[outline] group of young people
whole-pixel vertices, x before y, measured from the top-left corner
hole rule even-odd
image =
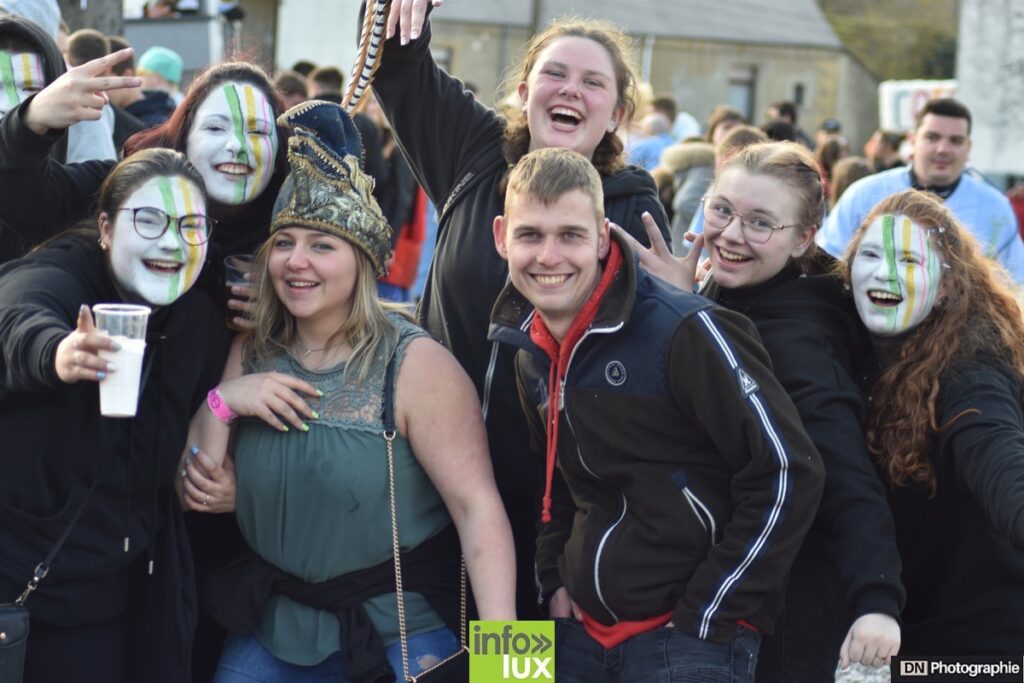
[[[894,654],[1012,654],[1024,639],[1024,357],[1020,309],[1005,276],[936,197],[910,189],[876,205],[839,261],[814,246],[826,201],[813,157],[794,143],[756,143],[721,164],[701,207],[704,229],[685,258],[670,254],[665,214],[649,174],[625,164],[618,130],[633,118],[635,85],[625,36],[601,22],[558,20],[532,40],[507,85],[523,105],[500,116],[465,91],[429,54],[431,0],[394,0],[375,93],[413,172],[439,211],[438,241],[417,326],[404,311],[377,299],[376,279],[387,267],[391,233],[359,165],[360,138],[338,105],[310,101],[286,112],[261,69],[241,61],[216,65],[196,79],[167,123],[129,139],[123,161],[64,164],[52,153],[69,124],[99,115],[105,90],[137,84],[105,73],[121,52],[72,69],[15,103],[0,122],[0,220],[35,250],[0,267],[0,421],[7,436],[0,487],[0,598],[14,599],[63,534],[66,538],[26,603],[32,618],[24,680],[378,681],[417,674],[448,658],[461,644],[460,556],[480,619],[555,618],[557,681],[722,680],[830,680],[838,664],[885,665]],[[151,306],[137,417],[101,418],[95,384],[118,370],[99,354],[114,343],[95,328],[89,307],[114,301]],[[223,255],[255,252],[253,285],[223,294]],[[232,634],[224,641],[195,623],[212,617]],[[249,328],[232,341],[223,322],[227,312]],[[694,293],[702,249],[711,266]],[[395,587],[397,546],[406,592]],[[157,215],[162,231],[139,223]]]

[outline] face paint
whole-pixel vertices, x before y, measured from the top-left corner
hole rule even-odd
[[[34,93],[45,87],[45,81],[41,56],[34,53],[14,53],[0,50],[0,118]]]
[[[225,204],[238,205],[252,201],[264,191],[270,182],[278,147],[278,140],[273,109],[265,94],[253,85],[239,82],[230,82],[215,90],[199,105],[187,141],[187,156],[203,176],[210,198]]]
[[[177,217],[206,213],[205,201],[196,186],[184,178],[174,176],[153,178],[142,185],[129,196],[120,210],[111,218],[113,225],[110,250],[110,263],[119,287],[134,299],[157,306],[170,304],[184,294],[196,281],[206,257],[207,243],[197,246],[186,243],[179,235]],[[135,230],[133,209],[143,207],[161,210],[171,217],[171,222],[164,234],[156,239],[144,238]]]
[[[857,310],[868,331],[876,336],[896,336],[914,328],[924,320],[933,309],[938,293],[942,269],[940,253],[933,243],[929,230],[914,223],[906,216],[883,215],[879,217],[866,229],[855,254],[851,270],[851,285]]]

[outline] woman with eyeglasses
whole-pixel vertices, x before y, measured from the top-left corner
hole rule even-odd
[[[24,681],[112,682],[189,680],[188,665],[197,606],[192,563],[175,485],[190,419],[220,375],[229,342],[219,309],[207,293],[193,286],[202,271],[211,234],[203,178],[182,153],[164,149],[141,151],[118,164],[102,182],[95,217],[21,258],[0,266],[0,463],[0,604],[14,601],[65,530],[70,530],[46,574],[25,604],[31,616]],[[99,355],[117,344],[95,328],[90,308],[96,303],[136,303],[150,307],[137,413],[133,419],[101,417],[97,384],[120,370]],[[223,496],[228,490],[218,485],[202,495]]]
[[[843,669],[853,662],[878,667],[898,651],[900,639],[899,615],[905,599],[892,521],[883,488],[866,449],[863,425],[864,405],[854,378],[870,347],[857,313],[833,271],[836,261],[815,246],[814,237],[825,210],[823,184],[812,155],[797,143],[755,143],[722,165],[702,203],[704,234],[693,237],[693,247],[686,258],[673,258],[662,245],[641,252],[641,262],[651,271],[681,287],[692,287],[701,247],[709,253],[710,271],[699,292],[753,320],[771,357],[775,373],[792,398],[826,466],[826,481],[818,516],[794,562],[783,611],[773,633],[761,641],[757,681],[795,681],[832,680],[838,660]]]

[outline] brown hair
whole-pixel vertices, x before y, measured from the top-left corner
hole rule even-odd
[[[1011,292],[1009,275],[999,264],[983,256],[975,239],[937,198],[926,192],[907,190],[884,199],[869,213],[847,248],[845,265],[841,265],[843,278],[849,285],[854,258],[865,231],[880,214],[904,215],[922,227],[942,230],[932,234],[933,245],[939,249],[944,267],[940,285],[940,298],[930,314],[915,328],[908,332],[900,347],[897,357],[885,370],[876,383],[867,416],[867,439],[869,451],[878,459],[890,483],[897,486],[922,485],[934,495],[937,490],[936,474],[929,457],[935,434],[947,428],[963,415],[957,415],[943,425],[937,424],[936,405],[944,376],[956,361],[984,354],[997,356],[1012,371],[1024,379],[1024,326],[1020,305]]]
[[[130,70],[134,73],[135,65],[135,58],[133,54],[117,64],[110,67],[111,73],[120,77]],[[108,36],[110,48],[110,53],[131,47],[130,43],[123,37],[118,36]]]
[[[513,195],[530,197],[539,200],[544,206],[549,206],[571,191],[580,190],[592,200],[598,221],[603,221],[604,213],[603,188],[600,177],[592,163],[580,154],[572,150],[560,148],[546,148],[533,151],[525,155],[510,172],[505,203],[506,215]]]
[[[336,67],[330,66],[322,66],[314,69],[307,77],[308,82],[316,84],[322,92],[333,94],[341,94],[344,82],[344,76],[340,70]]]
[[[716,150],[716,157],[724,162],[751,145],[770,141],[763,131],[756,127],[744,124],[730,131],[719,144]]]
[[[713,109],[709,115],[706,123],[707,131],[706,138],[708,142],[713,142],[715,129],[723,123],[729,121],[733,121],[742,124],[747,124],[746,119],[740,111],[727,105],[718,105]]]
[[[94,29],[85,28],[74,32],[68,37],[67,53],[66,57],[70,66],[79,66],[88,62],[105,56],[110,53],[111,48],[109,39],[102,33]]]
[[[790,142],[766,142],[750,145],[723,163],[712,186],[713,191],[718,179],[727,169],[740,168],[752,174],[763,175],[777,179],[786,185],[798,200],[798,211],[797,224],[802,227],[802,232],[819,227],[825,211],[825,198],[822,180],[816,164],[809,151],[801,144]],[[813,240],[807,250],[793,262],[804,271],[817,260],[817,248]]]
[[[602,46],[607,52],[613,67],[617,92],[616,107],[622,107],[624,114],[618,126],[628,126],[636,113],[637,83],[632,66],[634,49],[629,38],[612,23],[598,20],[563,17],[554,21],[528,44],[522,58],[510,69],[501,89],[509,96],[517,92],[519,84],[527,80],[541,52],[560,37],[576,37],[588,39]],[[510,165],[518,162],[529,150],[530,134],[526,117],[521,110],[512,108],[506,112],[508,119],[503,141],[504,158]],[[611,175],[625,166],[623,142],[615,132],[606,132],[593,154],[592,163],[602,175]]]
[[[873,170],[871,164],[862,157],[846,157],[837,161],[833,167],[831,180],[829,202],[830,208],[834,208],[842,194],[856,181],[872,174]]]
[[[287,70],[279,73],[274,80],[274,84],[278,92],[286,96],[300,96],[304,98],[308,97],[308,85],[306,77],[294,71]]]

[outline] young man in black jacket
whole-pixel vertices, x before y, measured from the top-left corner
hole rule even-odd
[[[725,681],[752,680],[761,631],[770,631],[780,605],[787,572],[818,507],[824,468],[790,400],[771,373],[769,360],[750,321],[692,294],[668,286],[639,269],[629,248],[609,234],[599,176],[586,158],[565,149],[543,149],[524,156],[510,176],[504,214],[493,221],[497,251],[508,261],[511,281],[496,301],[490,337],[519,346],[516,369],[520,397],[537,441],[546,440],[546,481],[537,554],[537,573],[556,623],[558,681],[648,680],[661,675],[703,675]]]

